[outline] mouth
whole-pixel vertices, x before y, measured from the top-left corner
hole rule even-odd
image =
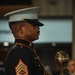
[[[40,35],[40,31],[37,31],[36,35],[39,36]]]
[[[36,32],[40,35],[40,31]]]

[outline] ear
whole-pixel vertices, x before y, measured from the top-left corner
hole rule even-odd
[[[20,29],[20,34],[24,34],[23,33]]]
[[[17,28],[19,33],[22,34],[23,34],[23,31],[22,26],[19,25]]]

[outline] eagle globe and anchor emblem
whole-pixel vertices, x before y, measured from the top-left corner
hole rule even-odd
[[[64,51],[60,51],[56,53],[55,58],[56,62],[59,67],[60,71],[60,75],[65,75],[63,70],[65,69],[66,65],[69,60],[70,59],[68,54]]]

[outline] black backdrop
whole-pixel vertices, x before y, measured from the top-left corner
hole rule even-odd
[[[21,4],[26,4],[24,5],[29,4],[27,5],[31,4],[31,0],[0,0],[0,5],[9,5],[18,4],[16,5]]]

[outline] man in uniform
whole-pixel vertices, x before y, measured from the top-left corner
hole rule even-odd
[[[3,16],[7,17],[5,16],[9,17],[9,26],[15,38],[15,42],[13,46],[10,50],[7,57],[6,62],[5,69],[6,75],[46,75],[45,72],[44,67],[40,59],[36,53],[36,52],[33,48],[33,43],[32,43],[33,41],[38,39],[39,37],[40,32],[40,28],[39,27],[44,25],[40,22],[39,23],[38,16],[39,8],[37,7],[29,7],[31,8],[26,8],[18,10],[11,12],[8,13]]]

